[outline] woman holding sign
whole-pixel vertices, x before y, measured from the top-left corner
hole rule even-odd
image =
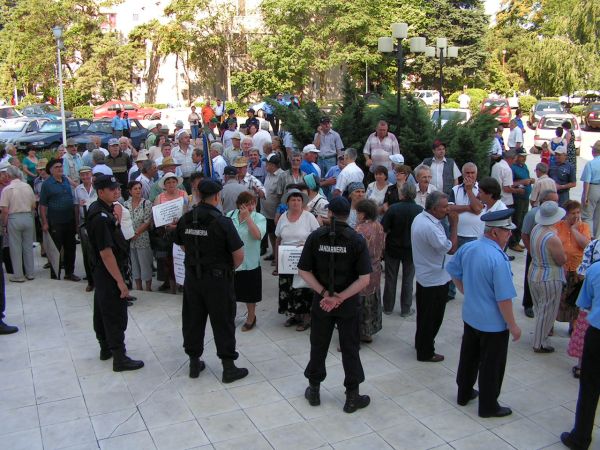
[[[182,213],[172,218],[171,222],[157,227],[156,232],[161,238],[163,245],[161,249],[157,251],[157,257],[158,263],[162,265],[164,269],[164,273],[168,282],[168,288],[171,294],[176,294],[176,285],[173,261],[173,254],[172,247],[174,235],[179,218],[187,211],[188,201],[188,196],[185,190],[178,189],[177,186],[183,183],[182,177],[177,176],[173,173],[169,172],[164,175],[158,182],[159,187],[164,191],[156,197],[154,204],[154,208],[167,203],[181,199],[183,203]],[[155,217],[155,224],[158,224]]]
[[[275,232],[277,239],[276,246],[303,246],[306,239],[311,232],[319,228],[319,224],[314,215],[304,209],[308,202],[308,196],[300,190],[293,188],[288,190],[282,199],[282,203],[286,204],[288,209],[278,220]],[[304,331],[310,327],[310,307],[313,295],[312,290],[302,283],[297,275],[279,273],[279,307],[278,312],[281,314],[286,313],[291,315],[285,323],[286,328],[296,324],[296,331]]]
[[[256,207],[256,196],[248,191],[240,193],[236,201],[236,209],[227,214],[231,218],[236,229],[244,244],[244,261],[236,268],[234,282],[236,301],[246,303],[248,313],[246,322],[242,327],[243,332],[251,330],[256,324],[256,317],[255,313],[256,303],[262,300],[262,282],[260,260],[260,243],[266,232],[266,218],[261,214],[255,211]]]

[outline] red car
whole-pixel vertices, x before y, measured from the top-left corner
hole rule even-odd
[[[142,107],[134,102],[119,100],[111,100],[95,108],[94,109],[94,119],[113,118],[118,110],[127,112],[130,119],[147,120],[155,120],[160,119],[161,115],[160,111],[154,108],[148,107]]]
[[[500,98],[496,99],[490,98],[486,98],[482,103],[480,111],[488,113],[494,115],[499,122],[504,125],[508,125],[511,119],[511,109],[509,103],[507,99]]]

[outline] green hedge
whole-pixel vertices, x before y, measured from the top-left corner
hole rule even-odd
[[[73,117],[77,118],[88,119],[92,120],[93,118],[93,113],[94,107],[92,106],[87,105],[83,105],[81,106],[77,106],[73,108]]]
[[[524,95],[524,96],[519,97],[519,107],[523,112],[525,114],[529,114],[529,113],[531,109],[535,104],[538,101],[536,97],[528,95]]]
[[[559,101],[559,97],[542,97],[541,100],[548,101]]]
[[[482,89],[475,88],[471,88],[466,90],[467,95],[469,95],[470,99],[469,109],[471,110],[472,114],[476,114],[480,110],[483,100],[488,97],[488,92]],[[456,91],[449,96],[447,100],[448,104],[453,103],[458,103],[458,98],[463,91]]]
[[[585,105],[575,105],[570,108],[570,113],[576,116],[582,117],[581,116],[585,108]]]
[[[168,108],[168,105],[163,103],[141,103],[140,106],[145,107],[159,109],[164,109]]]
[[[447,103],[445,103],[441,106],[444,108],[460,108],[460,106],[458,102],[454,101],[450,101]],[[437,109],[436,107],[435,109]]]

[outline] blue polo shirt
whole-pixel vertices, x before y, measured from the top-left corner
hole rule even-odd
[[[580,308],[591,309],[591,310],[587,316],[587,320],[591,326],[600,329],[600,263],[597,262],[591,265],[586,272],[584,282],[578,297],[577,304]]]
[[[531,178],[528,168],[526,164],[521,165],[514,163],[511,167],[513,175],[514,183],[519,185],[519,180]],[[529,199],[532,189],[531,185],[524,185],[524,194],[513,194],[513,198]]]
[[[111,122],[111,126],[113,130],[119,131],[123,130],[123,126],[122,119],[118,116],[115,115],[112,120]]]
[[[40,204],[47,207],[47,219],[50,224],[62,224],[71,222],[74,218],[74,199],[71,186],[67,178],[63,176],[62,182],[59,182],[52,176],[43,182],[40,194]]]
[[[581,181],[593,184],[600,184],[600,156],[597,156],[585,165],[580,179]]]
[[[453,278],[461,280],[464,287],[463,320],[472,327],[483,332],[500,332],[507,329],[507,325],[496,303],[514,298],[517,294],[514,286],[510,263],[507,256],[502,250],[497,243],[484,236],[484,237],[461,246],[452,259],[446,266],[446,270]]]
[[[307,161],[303,160],[300,167],[301,171],[302,171],[307,174],[307,175],[312,173],[313,174],[317,176],[319,175],[317,171],[313,165]]]

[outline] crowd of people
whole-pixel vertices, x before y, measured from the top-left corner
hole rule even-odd
[[[586,345],[596,345],[594,295],[588,283],[600,225],[600,142],[594,143],[593,156],[582,172],[583,192],[581,202],[570,198],[570,190],[576,186],[575,165],[571,157],[572,136],[561,128],[530,176],[520,123],[513,119],[506,147],[500,130],[495,134],[490,151],[491,176],[480,178],[475,163],[455,164],[442,141],[434,141],[431,155],[414,168],[406,165],[398,141],[381,120],[363,148],[365,170],[357,165],[358,150],[345,147],[328,116],[322,118],[311,143],[299,147],[285,127],[272,134],[276,117],[261,122],[250,108],[244,123],[219,104],[215,110],[208,101],[198,115],[194,106],[189,116],[190,134],[178,123],[172,138],[161,133],[160,124],[152,127],[144,149],[134,149],[125,133],[116,133],[104,150],[97,141],[81,156],[74,141],[68,140],[64,153],[49,161],[39,160],[33,151],[20,163],[14,155],[0,164],[0,199],[5,245],[10,249],[11,281],[19,283],[34,279],[33,242],[39,240],[44,255],[52,245],[62,257],[58,267],[48,258],[52,277],[75,281],[76,238],[81,240],[88,291],[96,290],[97,298],[112,294],[98,284],[98,258],[106,262],[96,230],[120,228],[125,242],[117,247],[121,281],[107,266],[102,276],[116,279],[114,291],[131,305],[135,300],[128,289],[152,290],[156,271],[160,291],[184,293],[183,310],[184,347],[190,358],[190,376],[196,378],[202,370],[203,331],[209,315],[227,383],[247,375],[247,370],[235,367],[235,341],[231,305],[212,306],[216,293],[247,305],[247,317],[241,331],[247,332],[257,326],[256,304],[262,300],[261,257],[278,278],[278,312],[285,315],[284,325],[302,333],[314,326],[306,396],[311,404],[318,404],[318,384],[324,377],[323,339],[331,338],[332,324],[339,325],[342,354],[359,365],[346,368],[353,410],[369,404],[356,390],[364,377],[351,327],[358,328],[357,340],[371,344],[382,327],[382,315],[394,313],[401,264],[400,316],[416,315],[415,351],[419,361],[436,363],[445,359],[435,348],[435,338],[443,322],[447,302],[454,299],[457,289],[465,294],[463,317],[465,325],[458,375],[458,403],[463,405],[479,395],[472,385],[479,378],[481,417],[504,416],[512,412],[497,403],[506,361],[508,336],[518,339],[521,333],[512,314],[512,299],[516,296],[509,262],[526,250],[524,314],[536,321],[532,347],[535,353],[553,353],[551,338],[555,321],[568,322],[572,342],[568,352],[579,359],[571,372],[598,395],[597,380],[590,380],[585,371],[598,371],[596,356],[586,356]],[[104,358],[115,354],[115,370],[135,370],[144,364],[125,357],[123,320],[116,331],[97,331]],[[297,271],[291,271],[282,250],[307,245],[324,228],[351,247],[324,244],[312,251],[326,255],[322,260],[302,254]],[[351,252],[360,262],[356,285],[337,269],[329,281],[319,270],[332,254],[342,261]],[[327,324],[321,312],[332,313],[343,301],[356,298],[357,319],[347,323],[350,308]],[[173,245],[185,251],[185,284],[177,281]],[[208,277],[218,289],[199,294]],[[575,430],[571,438],[584,443],[587,437]],[[157,223],[159,212],[170,211],[166,222]],[[15,332],[16,328],[2,323],[0,333]],[[102,214],[110,214],[112,225],[102,224]],[[100,307],[97,315],[110,321],[110,315]],[[202,148],[202,133],[208,142],[208,152]],[[203,306],[190,300],[200,294]],[[215,242],[205,242],[206,236],[216,236]],[[357,235],[365,249],[356,248]],[[322,298],[315,304],[315,290]]]

